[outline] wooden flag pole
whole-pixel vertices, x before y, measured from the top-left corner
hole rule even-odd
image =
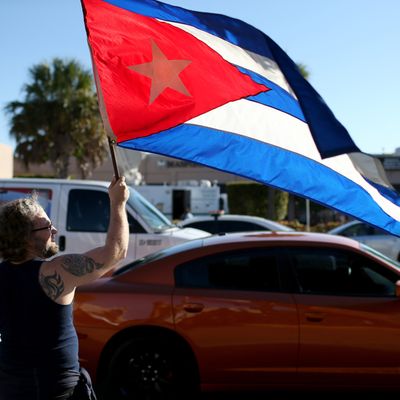
[[[120,177],[119,171],[116,159],[115,147],[116,141],[108,136],[108,140],[110,149],[110,153],[112,161],[114,172],[115,178],[118,180]]]

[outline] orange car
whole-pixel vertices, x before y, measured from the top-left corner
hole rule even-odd
[[[79,290],[75,303],[75,316],[80,342],[81,365],[89,369],[99,388],[108,399],[150,399],[182,397],[188,399],[191,392],[199,388],[206,390],[242,390],[276,388],[320,387],[353,388],[400,388],[400,291],[397,282],[400,278],[399,264],[350,239],[330,235],[283,232],[279,233],[248,233],[214,236],[172,247],[146,257],[118,270],[112,277],[102,279]]]

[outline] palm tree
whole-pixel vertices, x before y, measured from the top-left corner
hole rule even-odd
[[[297,63],[297,66],[302,76],[306,79],[308,79],[310,75],[310,73],[306,65],[302,63]]]
[[[83,178],[104,160],[107,153],[107,144],[106,135],[101,122],[96,95],[94,89],[91,73],[83,69],[77,61],[55,58],[50,65],[43,63],[35,65],[29,70],[31,81],[23,87],[24,101],[12,101],[6,105],[5,110],[10,116],[10,133],[16,140],[15,154],[28,168],[31,163],[43,163],[49,161],[55,170],[55,176],[62,178],[68,177],[71,156],[76,158]]]

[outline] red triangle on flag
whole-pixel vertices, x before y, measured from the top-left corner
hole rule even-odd
[[[114,133],[120,141],[141,137],[171,128],[228,102],[269,90],[263,85],[255,83],[251,78],[238,70],[207,45],[190,34],[170,24],[137,14],[102,1],[94,0],[85,0],[85,16],[92,56],[96,67],[109,122]]]

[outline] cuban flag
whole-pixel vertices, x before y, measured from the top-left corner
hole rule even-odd
[[[319,95],[301,75],[296,65],[280,47],[265,34],[242,21],[221,15],[191,11],[152,0],[82,0],[86,28],[91,51],[101,113],[108,133],[114,136],[121,147],[159,154],[193,162],[241,176],[309,199],[379,227],[400,237],[400,196],[390,185],[378,160],[362,153]]]

